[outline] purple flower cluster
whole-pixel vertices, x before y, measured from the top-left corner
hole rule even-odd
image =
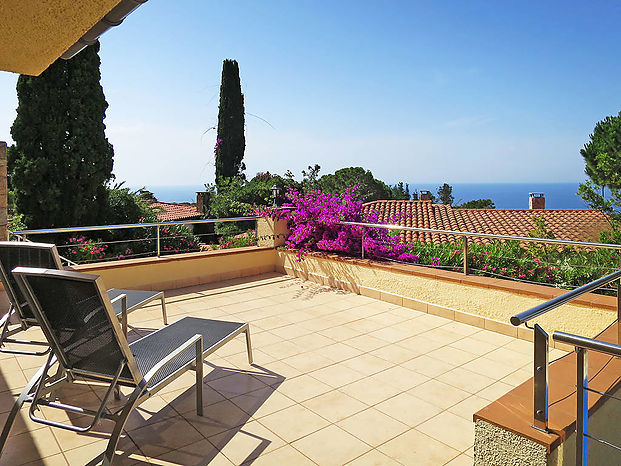
[[[350,225],[342,225],[341,222],[380,223],[378,211],[363,212],[363,202],[357,194],[358,186],[354,185],[341,194],[333,195],[317,190],[304,193],[294,189],[288,191],[286,195],[288,202],[284,206],[289,212],[277,211],[264,207],[256,210],[254,215],[260,215],[284,218],[288,219],[290,234],[285,244],[288,248],[297,250],[298,259],[302,259],[309,251],[320,251],[335,252],[360,257],[363,241],[366,257],[378,259],[395,259],[407,262],[418,262],[419,256],[408,251],[398,236],[390,235],[389,230],[368,228]],[[395,223],[399,220],[390,218],[388,223]]]

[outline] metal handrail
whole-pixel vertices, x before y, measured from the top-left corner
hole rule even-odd
[[[248,216],[246,217],[241,217],[214,219],[188,220],[161,222],[156,222],[110,225],[104,225],[42,229],[10,231],[14,235],[27,241],[26,235],[70,233],[77,232],[104,231],[135,228],[156,227],[156,253],[157,257],[161,257],[160,231],[160,227],[179,225],[207,224],[257,220],[260,216]]]
[[[552,336],[555,341],[557,341],[568,344],[575,347],[580,347],[585,349],[597,351],[612,356],[621,357],[621,346],[616,344],[604,341],[558,331],[554,331]]]
[[[621,446],[613,444],[589,433],[588,392],[592,391],[601,395],[617,398],[611,395],[589,388],[588,363],[588,354],[587,350],[591,350],[606,354],[615,357],[621,357],[621,347],[620,345],[562,332],[555,331],[552,336],[554,340],[574,346],[577,354],[576,369],[576,466],[588,465],[589,450],[588,445],[589,440],[593,440],[599,442],[615,449],[621,452]],[[621,324],[619,321],[617,325]]]
[[[564,294],[537,306],[511,317],[510,321],[514,326],[518,326],[548,312],[553,309],[565,304],[586,293],[593,291],[614,281],[621,278],[621,270],[616,271]]]
[[[565,240],[506,235],[492,234],[466,231],[446,230],[433,229],[416,227],[410,227],[393,224],[380,224],[356,222],[347,222],[343,221],[338,224],[345,225],[387,229],[447,234],[465,237],[476,237],[506,240],[513,240],[527,242],[532,242],[550,244],[576,246],[621,250],[621,245],[617,244],[590,242],[585,242]]]
[[[75,227],[67,227],[47,229],[22,230],[16,231],[10,232],[17,235],[46,234],[91,231],[112,230],[142,227],[158,227],[176,225],[199,224],[204,224],[241,221],[247,221],[261,218],[257,216],[249,216],[247,217],[228,218],[216,219],[188,220],[177,221],[157,222],[126,224],[89,226]]]
[[[549,342],[549,336],[540,325],[535,324],[533,328],[534,334],[533,340],[534,344],[533,367],[533,427],[544,431],[548,431],[548,411],[549,407],[548,390]],[[621,342],[621,269],[605,276],[521,313],[512,316],[510,320],[514,327],[529,321],[571,301],[584,294],[602,287],[613,281],[617,281],[617,334],[618,342]],[[582,348],[588,348],[612,354],[608,351],[612,348],[608,343],[554,331],[553,340],[579,346],[583,344],[591,346],[582,346]]]

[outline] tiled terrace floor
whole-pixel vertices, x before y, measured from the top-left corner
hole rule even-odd
[[[248,366],[243,335],[223,347],[206,360],[204,387],[205,417],[195,415],[193,371],[185,374],[142,405],[131,417],[119,445],[117,464],[188,465],[192,464],[357,465],[429,464],[472,465],[473,448],[473,413],[530,376],[531,344],[519,340],[369,298],[324,287],[282,275],[271,274],[167,292],[169,322],[185,315],[250,322],[256,365]],[[93,432],[81,435],[32,423],[24,408],[5,449],[1,464],[96,464],[104,450],[112,424],[104,420]],[[0,355],[0,416],[2,424],[13,398],[42,363],[44,358]],[[129,315],[133,339],[161,326],[160,308],[154,305]],[[87,385],[60,393],[87,407],[96,406],[103,391],[101,387]],[[43,415],[66,421],[67,416],[44,410]],[[80,425],[79,417],[72,416],[71,421]]]

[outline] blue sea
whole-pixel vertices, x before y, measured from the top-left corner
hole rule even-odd
[[[495,204],[497,208],[523,209],[528,208],[529,192],[545,192],[546,208],[555,209],[579,209],[588,207],[576,193],[578,189],[579,183],[574,183],[486,183],[482,184],[470,183],[458,183],[452,184],[455,204],[461,203],[476,199],[491,199]],[[146,186],[147,189],[153,192],[159,201],[166,202],[196,202],[196,191],[204,191],[204,185],[194,186]],[[409,183],[410,192],[417,190],[429,190],[435,195],[441,183],[434,184],[428,183]]]

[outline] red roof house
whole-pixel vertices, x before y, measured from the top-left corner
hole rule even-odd
[[[545,203],[540,200],[531,203],[530,209],[457,209],[447,205],[433,204],[430,200],[408,201],[390,201],[371,201],[364,205],[365,212],[376,211],[379,223],[393,223],[394,218],[399,219],[396,223],[403,226],[445,230],[461,231],[518,236],[528,236],[535,227],[535,217],[543,217],[546,229],[552,231],[556,239],[599,242],[600,233],[611,228],[610,220],[602,211],[593,209],[544,209]],[[406,231],[402,236],[407,241],[457,242],[458,238],[453,235],[423,232]],[[486,239],[476,239],[475,242],[490,242]]]

